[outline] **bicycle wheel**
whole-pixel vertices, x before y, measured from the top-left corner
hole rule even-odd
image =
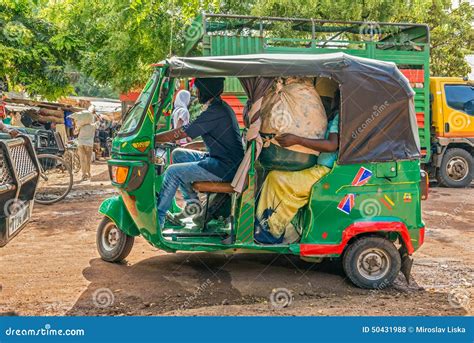
[[[76,149],[73,154],[73,169],[74,173],[78,173],[81,169],[81,164],[79,155]]]
[[[68,163],[71,166],[73,173],[77,173],[81,170],[80,159],[76,149],[67,149],[64,155],[63,154],[63,158],[67,164]]]
[[[70,164],[66,163],[63,158],[49,154],[41,154],[37,156],[41,169],[38,186],[35,197],[35,201],[41,204],[49,205],[59,201],[65,198],[71,189],[73,184],[73,173]]]

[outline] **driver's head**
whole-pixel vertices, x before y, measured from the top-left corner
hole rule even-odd
[[[203,104],[213,98],[219,97],[222,93],[224,88],[224,78],[196,78],[194,85],[198,91],[198,99],[201,104]]]

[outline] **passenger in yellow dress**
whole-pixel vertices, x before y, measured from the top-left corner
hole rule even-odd
[[[315,166],[299,171],[280,171],[274,170],[270,172],[264,182],[257,208],[254,239],[261,244],[278,244],[283,242],[286,230],[299,209],[308,202],[312,186],[330,171],[337,159],[337,153],[339,141],[339,111],[334,111],[328,121],[328,127],[326,132],[325,139],[312,139],[300,137],[292,134],[284,134],[274,137],[283,148],[297,144],[321,152]]]

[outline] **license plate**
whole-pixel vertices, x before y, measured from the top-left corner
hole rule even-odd
[[[23,203],[15,214],[13,214],[7,218],[7,224],[8,236],[10,237],[16,233],[30,218],[31,213],[30,208],[30,202],[28,201]]]

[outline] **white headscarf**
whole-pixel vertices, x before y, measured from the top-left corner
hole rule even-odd
[[[182,119],[185,125],[189,123],[189,115],[188,106],[190,102],[191,95],[189,91],[185,90],[180,90],[177,94],[174,103],[174,109],[172,115],[173,123],[173,127],[176,128],[176,124],[178,123],[179,119]]]
[[[174,103],[175,110],[177,108],[183,108],[187,109],[188,106],[190,102],[191,95],[189,91],[185,90],[180,90],[177,94]]]
[[[180,90],[177,94],[174,103],[174,109],[172,113],[172,120],[173,128],[177,128],[176,127],[181,118],[183,125],[189,124],[190,119],[190,115],[188,110],[188,106],[190,102],[191,96],[190,92],[186,90]],[[179,141],[180,144],[184,144],[188,141],[184,138]]]

